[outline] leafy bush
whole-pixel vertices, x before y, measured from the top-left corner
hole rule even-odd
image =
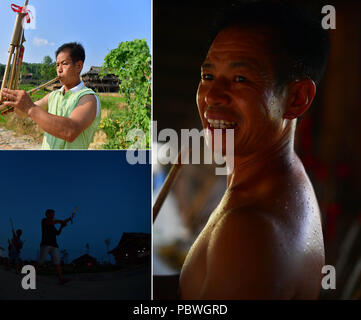
[[[136,141],[127,141],[127,134],[132,130],[142,130],[145,135],[145,144],[142,148],[149,148],[150,144],[150,127],[151,105],[151,59],[148,45],[145,40],[135,39],[136,40],[119,43],[118,48],[112,50],[105,58],[102,70],[102,75],[112,73],[118,76],[120,80],[120,92],[127,106],[124,110],[113,110],[108,118],[102,119],[100,128],[104,130],[108,137],[108,143],[104,145],[104,149],[126,149],[132,147]]]

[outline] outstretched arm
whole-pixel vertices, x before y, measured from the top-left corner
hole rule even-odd
[[[61,233],[62,231],[62,230],[65,226],[65,224],[62,224],[60,228],[59,229],[58,231],[57,229],[57,233],[56,233],[58,237]]]
[[[49,113],[43,109],[47,105],[48,97],[42,101],[40,100],[35,103],[32,102],[28,93],[22,90],[15,90],[3,89],[3,95],[9,100],[4,103],[4,105],[14,107],[27,115],[35,121],[43,130],[56,137],[64,140],[68,142],[73,142],[79,135],[82,132],[93,122],[96,116],[97,103],[94,95],[86,95],[81,97],[76,108],[74,109],[69,118],[67,117],[57,116]]]

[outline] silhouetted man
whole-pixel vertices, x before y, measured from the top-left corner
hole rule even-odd
[[[8,246],[9,252],[9,268],[12,264],[15,267],[16,273],[20,273],[20,264],[21,260],[20,256],[21,250],[23,247],[23,241],[21,240],[22,230],[20,229],[16,230],[12,229],[12,234],[13,236],[11,242],[9,239],[9,248]]]
[[[44,261],[49,253],[55,266],[59,281],[60,284],[65,284],[68,280],[62,278],[62,271],[60,262],[58,245],[56,239],[56,237],[60,235],[63,229],[71,219],[71,218],[64,220],[54,220],[54,216],[55,212],[53,209],[46,209],[46,218],[43,219],[41,223],[42,229],[42,238],[40,252],[40,257],[36,267],[37,269]],[[59,229],[54,228],[56,223],[61,225]]]

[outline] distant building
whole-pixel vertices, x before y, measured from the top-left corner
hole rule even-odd
[[[30,73],[26,74],[21,74],[20,77],[20,83],[23,84],[31,83],[33,79],[33,73]]]
[[[84,83],[86,87],[90,88],[97,92],[119,92],[120,89],[119,86],[120,81],[119,81],[118,77],[113,74],[107,74],[106,76],[102,77],[100,76],[101,68],[102,67],[98,67],[92,66],[89,71],[85,73],[81,76]]]
[[[96,259],[88,254],[85,254],[72,261],[72,264],[76,267],[91,267],[97,265],[98,263]]]
[[[118,265],[138,263],[144,261],[150,257],[151,245],[151,238],[150,234],[144,233],[123,233],[123,234],[117,246],[112,250],[107,253],[113,254],[115,260]]]
[[[21,79],[26,80],[32,79],[33,78],[33,74],[32,73],[28,73],[28,74],[21,75]]]

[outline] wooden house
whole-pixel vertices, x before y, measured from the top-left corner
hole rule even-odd
[[[151,238],[150,234],[144,233],[123,233],[123,234],[117,246],[112,250],[107,253],[113,254],[115,260],[118,265],[129,264],[134,264],[142,262],[149,258],[150,258],[151,244]]]
[[[101,68],[102,67],[98,67],[92,66],[89,71],[85,73],[82,75],[82,79],[86,87],[90,88],[97,92],[119,92],[119,81],[118,77],[112,74],[107,74],[106,76],[102,77],[100,76]]]

